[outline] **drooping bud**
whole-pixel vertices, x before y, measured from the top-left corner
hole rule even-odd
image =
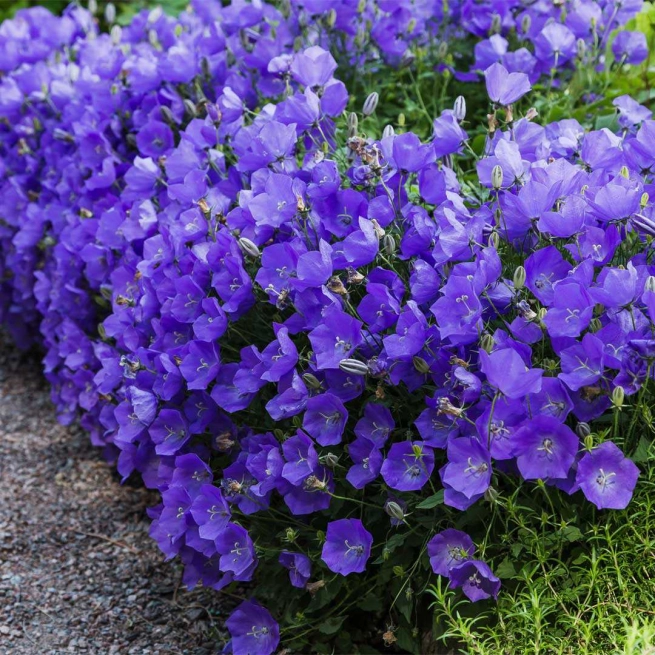
[[[492,171],[491,176],[492,185],[495,190],[500,190],[502,186],[503,180],[503,171],[501,166],[497,164],[493,167]]]
[[[397,502],[393,501],[387,501],[384,506],[384,509],[387,514],[396,520],[404,522],[405,520],[405,514],[401,506]]]
[[[518,266],[515,270],[513,278],[513,282],[515,289],[519,290],[523,288],[525,284],[526,280],[526,269],[522,266]]]
[[[421,357],[416,355],[412,357],[412,361],[413,365],[417,372],[423,374],[427,374],[430,370],[430,368],[426,361]]]
[[[321,382],[311,373],[307,372],[302,374],[302,378],[307,386],[313,389],[321,389]]]
[[[117,45],[121,43],[122,37],[122,29],[120,25],[113,25],[110,31],[110,38],[113,45]]]
[[[110,24],[114,23],[116,16],[116,8],[114,4],[110,2],[106,5],[104,14],[106,22]]]
[[[382,134],[382,138],[384,139],[395,135],[395,130],[393,126],[391,125],[386,125],[383,130]]]
[[[238,243],[242,251],[248,256],[253,258],[257,258],[261,255],[259,249],[255,243],[249,239],[245,237],[238,238]]]
[[[623,405],[625,396],[625,391],[622,386],[618,386],[613,389],[611,399],[612,403],[615,407],[620,409]]]
[[[575,432],[582,440],[591,434],[591,429],[588,423],[584,422],[578,422],[575,428]]]
[[[459,122],[463,121],[466,115],[466,102],[464,97],[460,95],[455,100],[453,108],[453,112],[455,119]]]
[[[367,364],[358,360],[350,358],[347,358],[340,361],[339,367],[343,372],[352,374],[360,376],[365,376],[369,373]]]
[[[364,116],[368,116],[372,115],[375,111],[377,107],[379,100],[379,95],[376,91],[369,94],[364,103],[362,112]]]
[[[391,255],[395,254],[396,248],[396,243],[393,235],[389,234],[385,234],[383,238],[383,248],[386,254]]]
[[[655,292],[655,276],[649,275],[646,280],[645,285],[645,289],[646,291]]]

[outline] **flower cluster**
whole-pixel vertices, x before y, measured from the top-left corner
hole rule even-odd
[[[293,0],[280,9],[273,3],[195,1],[177,20],[155,10],[138,14],[129,25],[103,34],[89,12],[73,6],[60,19],[33,9],[0,26],[0,217],[0,316],[21,346],[36,340],[45,348],[44,366],[62,422],[79,418],[125,479],[135,473],[163,499],[151,512],[152,534],[167,557],[183,560],[185,584],[215,587],[256,580],[254,592],[276,610],[279,588],[268,581],[282,574],[296,614],[280,611],[296,632],[309,631],[337,593],[361,594],[378,613],[405,601],[411,617],[412,590],[425,562],[473,601],[497,596],[501,585],[466,533],[449,528],[449,507],[460,511],[497,497],[507,480],[541,480],[569,495],[579,492],[599,508],[625,508],[639,472],[616,444],[592,433],[588,423],[614,413],[652,377],[655,358],[655,270],[649,257],[655,222],[650,172],[655,163],[655,126],[650,111],[626,96],[615,99],[621,132],[587,129],[571,118],[540,126],[533,111],[517,113],[538,80],[549,77],[551,91],[579,65],[599,65],[612,30],[636,14],[641,3],[586,0],[563,14],[557,3],[373,1],[329,3]],[[470,71],[454,73],[462,81],[482,80],[490,103],[482,155],[472,154],[463,97],[435,117],[429,137],[389,126],[378,134],[366,134],[365,123],[385,100],[372,93],[357,115],[337,65],[381,71],[411,66],[416,53],[432,52],[435,75],[464,69],[444,46],[465,36],[476,57]],[[234,655],[273,653],[280,640],[280,629],[268,609],[248,599],[228,619]],[[622,32],[610,43],[618,68],[645,58],[643,34]],[[414,556],[407,570],[398,562],[400,542]],[[520,36],[521,48],[509,52],[509,33]],[[319,627],[324,636],[335,628],[329,619]],[[345,592],[343,577],[359,580]]]

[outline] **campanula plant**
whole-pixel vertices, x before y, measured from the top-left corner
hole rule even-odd
[[[431,652],[440,638],[456,648],[469,633],[444,630],[466,613],[483,621],[527,580],[518,573],[534,511],[544,512],[534,542],[563,559],[604,510],[626,509],[636,488],[648,441],[643,433],[647,389],[654,372],[655,269],[650,258],[655,219],[651,197],[655,125],[646,106],[624,94],[611,100],[616,125],[596,126],[589,116],[541,119],[540,110],[574,106],[581,71],[599,71],[591,92],[648,56],[641,32],[615,30],[637,15],[642,2],[522,3],[364,0],[360,3],[196,1],[176,19],[155,8],[103,33],[92,13],[73,5],[59,19],[41,10],[24,11],[0,27],[0,185],[1,319],[20,345],[38,343],[61,421],[79,420],[125,479],[135,475],[162,497],[150,512],[151,534],[166,557],[182,561],[184,585],[238,591],[243,597],[226,623],[233,655],[270,655],[280,649],[317,652]],[[360,97],[361,88],[377,78],[380,86]],[[451,600],[468,603],[456,615]]]

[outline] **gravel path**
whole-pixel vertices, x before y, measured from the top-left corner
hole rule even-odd
[[[149,536],[145,508],[156,502],[156,496],[142,488],[120,485],[118,479],[81,430],[61,427],[56,421],[45,382],[38,374],[38,361],[17,355],[0,342],[0,655],[57,655],[61,653],[162,655],[167,654],[207,655],[218,652],[225,599],[212,590],[199,590],[189,593],[179,588],[180,570],[164,560]]]

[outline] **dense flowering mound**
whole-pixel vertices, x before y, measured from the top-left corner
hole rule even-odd
[[[280,644],[298,649],[339,637],[342,649],[384,633],[384,642],[418,651],[426,613],[419,596],[435,572],[473,601],[496,597],[501,584],[466,533],[451,527],[459,509],[473,530],[484,521],[483,502],[493,502],[516,480],[539,481],[602,508],[626,508],[639,472],[626,455],[637,443],[633,424],[623,426],[618,446],[588,423],[614,419],[615,435],[624,398],[640,392],[654,361],[655,279],[648,246],[655,229],[650,170],[655,163],[655,126],[649,111],[627,96],[615,99],[621,131],[587,130],[574,118],[540,126],[534,110],[519,113],[535,84],[552,94],[582,66],[602,66],[611,31],[637,13],[641,2],[460,2],[388,0],[326,3],[306,0],[275,4],[197,0],[176,20],[155,9],[103,34],[89,12],[72,6],[61,19],[35,8],[0,26],[0,218],[2,319],[21,346],[36,341],[46,349],[44,365],[61,421],[79,418],[125,479],[135,472],[163,498],[151,511],[153,536],[167,557],[181,557],[185,584],[216,587],[251,581],[253,599],[242,603],[227,622],[235,655],[270,655]],[[469,117],[463,97],[435,116],[430,137],[389,126],[376,132],[377,92],[346,117],[357,70],[379,76],[412,66],[418,56],[439,77],[474,84],[488,95],[492,113]],[[610,42],[616,67],[640,62],[647,55],[643,34],[623,31]],[[470,147],[467,126],[488,125],[479,154]],[[376,618],[366,626],[348,619],[363,611]]]

